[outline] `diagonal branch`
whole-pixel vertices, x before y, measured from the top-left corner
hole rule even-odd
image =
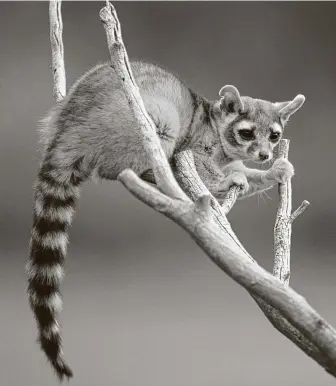
[[[156,197],[156,191],[151,189],[132,170],[126,170],[121,173],[118,178],[127,188],[133,194],[148,205],[166,215],[186,230],[211,259],[218,266],[232,278],[251,293],[273,324],[329,372],[336,377],[336,331],[309,305],[305,299],[262,268],[249,256],[233,232],[226,218],[224,209],[211,196],[211,203],[203,186],[199,186],[203,197],[199,199],[200,191],[196,197],[196,206],[182,191],[174,178],[159,142],[154,125],[146,112],[131,71],[121,37],[120,27],[115,10],[111,6],[102,8],[100,15],[105,27],[113,67],[123,83],[124,88],[131,110],[138,122],[139,128],[143,134],[145,147],[151,160],[155,179],[161,191],[160,196]],[[182,173],[188,178],[189,192],[195,182],[194,178],[190,178],[190,170],[183,168]],[[162,193],[167,194],[167,204],[162,205],[163,200]],[[286,335],[286,327],[291,332]]]
[[[101,9],[100,18],[104,26],[106,32],[107,42],[111,58],[111,66],[115,71],[123,85],[127,100],[143,134],[143,143],[146,151],[151,159],[154,170],[153,170],[157,184],[161,191],[172,197],[186,199],[186,196],[175,180],[168,161],[160,144],[158,136],[153,137],[152,132],[155,131],[155,126],[148,114],[146,110],[133,76],[125,47],[122,40],[121,29],[119,21],[115,10],[111,4]]]
[[[323,356],[318,362],[335,376],[336,374],[335,364],[336,358],[336,331],[307,303],[305,299],[290,288],[285,286],[279,280],[246,257],[233,251],[227,244],[222,241],[222,231],[213,218],[199,215],[197,209],[190,201],[183,201],[174,199],[164,213],[168,217],[172,219],[182,227],[194,238],[197,243],[219,267],[256,297],[267,303],[283,316],[307,339],[320,350]],[[143,187],[144,182],[130,170],[124,170],[118,178],[133,194],[151,207],[155,208],[151,195],[147,195]],[[125,176],[129,181],[125,184]]]
[[[304,200],[298,208],[290,215],[289,220],[292,223],[307,209],[310,204],[307,200]]]
[[[250,293],[253,298],[274,327],[299,347],[303,351],[323,366],[326,367],[327,360],[323,354],[296,328],[275,309],[266,302]],[[175,176],[181,185],[193,199],[196,199],[199,192],[206,193],[207,189],[197,173],[193,160],[193,156],[191,151],[186,151],[179,153],[176,157],[176,167]],[[222,214],[214,211],[214,215],[223,232],[231,234],[234,239],[239,242],[235,235],[230,227],[221,225],[228,221]],[[223,205],[228,207],[234,204],[232,197],[235,189],[231,188],[228,198],[230,201],[229,205],[225,201]],[[255,263],[257,264],[242,246],[242,252]],[[185,176],[189,176],[186,181]],[[216,207],[219,207],[218,202]]]

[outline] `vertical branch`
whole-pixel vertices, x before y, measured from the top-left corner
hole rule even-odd
[[[50,36],[52,55],[52,62],[53,84],[53,97],[57,102],[64,98],[66,94],[66,79],[64,63],[64,50],[62,36],[63,31],[63,27],[61,11],[62,0],[50,0],[49,5],[50,32]]]
[[[292,192],[291,181],[290,179],[284,183],[280,183],[278,188],[279,190],[279,202],[275,224],[274,231],[274,260],[273,275],[281,281],[287,286],[289,285],[290,271],[290,258],[291,236],[291,224],[289,220],[291,214],[292,202]],[[278,157],[281,158],[288,159],[289,145],[289,140],[284,139],[280,141],[278,152]]]
[[[305,200],[295,212],[291,215],[292,207],[292,191],[291,178],[284,183],[279,183],[279,203],[274,230],[274,260],[273,275],[283,282],[285,286],[289,286],[290,272],[290,254],[291,244],[292,222],[308,207],[309,202]],[[284,139],[280,141],[278,152],[278,157],[281,158],[288,159],[289,145],[290,140]]]

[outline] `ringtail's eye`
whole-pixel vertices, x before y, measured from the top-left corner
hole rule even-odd
[[[238,131],[238,133],[243,140],[245,140],[250,141],[255,139],[255,135],[253,130],[247,129],[242,129]]]
[[[269,137],[269,138],[271,142],[275,142],[278,141],[281,135],[279,132],[272,132]]]

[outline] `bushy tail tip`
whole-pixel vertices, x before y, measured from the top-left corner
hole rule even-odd
[[[65,363],[65,361],[61,359],[62,360],[58,360],[56,363],[52,363],[52,365],[60,382],[62,382],[65,380],[69,381],[73,376],[73,373],[69,366]]]

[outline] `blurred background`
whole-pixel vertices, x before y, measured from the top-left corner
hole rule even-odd
[[[75,373],[71,386],[218,386],[222,385],[291,386],[330,386],[335,381],[269,324],[248,293],[216,267],[180,227],[138,201],[117,182],[104,182],[97,185],[85,184],[71,233],[65,280],[63,284],[64,308],[61,317],[64,333],[65,355]],[[123,36],[130,58],[155,62],[171,69],[197,91],[210,99],[216,99],[220,88],[226,84],[234,84],[242,94],[274,101],[289,100],[301,92],[307,97],[304,107],[292,117],[285,136],[290,139],[290,159],[296,169],[293,185],[293,203],[296,208],[304,198],[311,202],[311,206],[293,227],[291,284],[336,328],[335,194],[336,94],[335,2],[115,2],[122,27]],[[1,188],[0,193],[0,304],[0,384],[8,386],[55,386],[57,381],[35,342],[36,328],[25,293],[26,279],[24,273],[32,215],[32,187],[39,161],[36,126],[39,119],[53,103],[51,64],[47,2],[0,2],[0,131]],[[68,87],[91,66],[109,59],[105,33],[98,15],[105,2],[63,2],[65,60]],[[273,229],[277,204],[277,192],[275,188],[265,200],[254,196],[236,204],[229,217],[241,241],[256,260],[268,270],[272,268]]]

